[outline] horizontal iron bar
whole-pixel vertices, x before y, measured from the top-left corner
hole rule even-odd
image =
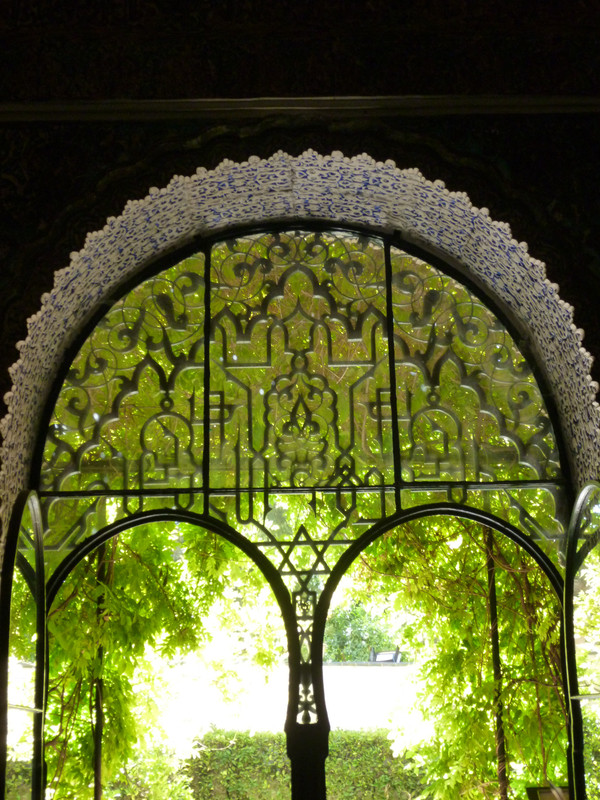
[[[575,695],[571,695],[570,699],[573,700],[585,701],[586,700],[600,700],[600,693],[593,693],[595,694],[580,695],[582,694]]]
[[[8,708],[16,710],[23,711],[33,714],[42,714],[44,709],[39,708],[26,706],[22,705],[8,703]]]
[[[511,480],[481,483],[465,481],[447,482],[407,482],[401,481],[392,484],[347,486],[279,487],[257,487],[205,489],[201,487],[189,488],[156,489],[94,490],[52,491],[39,489],[38,494],[40,498],[113,497],[168,497],[195,494],[199,495],[208,493],[209,497],[222,497],[266,493],[270,495],[287,494],[301,494],[351,492],[367,492],[394,491],[399,485],[401,489],[419,491],[438,491],[458,489],[468,489],[485,491],[508,488],[562,488],[566,483],[564,479],[549,481],[540,479],[527,481]]]

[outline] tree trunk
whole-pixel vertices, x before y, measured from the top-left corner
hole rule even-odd
[[[97,677],[94,682],[94,722],[93,727],[94,747],[93,752],[94,766],[94,800],[102,800],[103,789],[102,784],[102,740],[104,723],[103,702],[103,682],[101,677]],[[100,660],[104,656],[100,647],[99,652]]]
[[[93,718],[92,722],[93,742],[94,800],[102,800],[103,791],[102,782],[102,744],[104,728],[103,693],[102,667],[104,658],[103,646],[99,644],[97,652],[98,675],[93,678],[91,686]],[[109,585],[112,581],[112,566],[107,559],[107,549],[106,544],[102,544],[97,550],[97,569],[96,576],[97,584],[104,587]],[[103,591],[98,597],[96,607],[97,630],[100,631],[104,623],[103,619],[105,595]]]
[[[488,604],[490,628],[490,637],[492,648],[492,659],[494,679],[494,703],[496,728],[495,733],[498,780],[501,800],[508,800],[508,791],[509,787],[507,771],[506,745],[503,721],[502,686],[502,672],[500,656],[498,625],[496,579],[496,571],[493,553],[493,534],[489,527],[486,531],[486,550],[488,585]]]

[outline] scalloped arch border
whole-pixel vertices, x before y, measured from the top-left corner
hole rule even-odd
[[[13,388],[5,397],[9,411],[0,423],[3,438],[0,495],[4,531],[13,502],[20,490],[26,486],[32,452],[43,406],[66,350],[80,328],[99,305],[121,283],[154,258],[182,246],[198,234],[216,232],[227,227],[260,221],[311,218],[388,230],[399,229],[416,241],[457,260],[495,297],[505,304],[526,329],[555,399],[577,484],[598,478],[600,457],[600,407],[594,399],[598,388],[589,375],[593,358],[582,346],[583,332],[573,324],[573,308],[559,298],[558,287],[547,280],[544,264],[529,255],[526,244],[514,241],[508,224],[491,220],[487,209],[473,208],[466,193],[448,191],[442,181],[429,181],[416,169],[398,169],[393,161],[377,162],[366,154],[349,158],[338,152],[323,156],[311,150],[295,157],[280,151],[264,161],[255,156],[240,164],[225,159],[215,170],[198,169],[191,177],[176,176],[162,189],[152,188],[144,199],[129,201],[118,218],[109,218],[104,228],[88,235],[82,250],[72,254],[69,266],[56,272],[53,290],[41,297],[41,309],[28,320],[28,337],[17,345],[21,356],[10,370]]]

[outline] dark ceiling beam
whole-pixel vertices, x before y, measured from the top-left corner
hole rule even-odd
[[[0,102],[0,122],[118,121],[174,120],[214,117],[248,117],[266,114],[304,114],[394,116],[443,116],[501,114],[511,115],[528,114],[600,114],[600,96],[454,95],[405,95],[401,96],[345,97],[313,97],[145,100],[129,99],[97,101],[55,102]]]

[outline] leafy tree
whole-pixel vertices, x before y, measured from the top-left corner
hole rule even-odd
[[[62,587],[49,614],[50,670],[46,724],[46,758],[48,765],[48,784],[57,799],[92,797],[91,788],[95,785],[94,796],[101,797],[102,785],[117,775],[120,766],[128,761],[153,720],[151,697],[144,721],[136,717],[135,672],[144,663],[145,648],[149,645],[164,657],[196,650],[206,643],[207,635],[203,621],[215,600],[224,595],[233,573],[239,580],[241,553],[219,536],[187,526],[168,528],[150,524],[117,536],[99,548],[75,569]],[[246,586],[251,594],[262,587],[261,578],[245,564]]]
[[[560,641],[560,607],[541,571],[525,553],[506,539],[469,522],[448,518],[431,518],[404,526],[381,537],[365,551],[355,568],[355,579],[368,597],[379,591],[394,597],[397,606],[408,606],[418,614],[417,620],[404,631],[422,661],[421,674],[426,686],[421,700],[424,713],[433,723],[435,735],[432,741],[420,744],[414,754],[426,771],[430,787],[439,799],[519,796],[527,785],[561,783],[566,780],[566,711],[561,686]],[[497,613],[494,625],[490,595],[494,584],[497,598]],[[499,663],[494,664],[494,639],[499,646]]]
[[[377,650],[395,650],[398,644],[398,631],[392,629],[382,620],[375,617],[362,605],[354,603],[347,607],[339,606],[331,611],[326,624],[324,640],[324,660],[338,662],[368,661],[371,648]]]

